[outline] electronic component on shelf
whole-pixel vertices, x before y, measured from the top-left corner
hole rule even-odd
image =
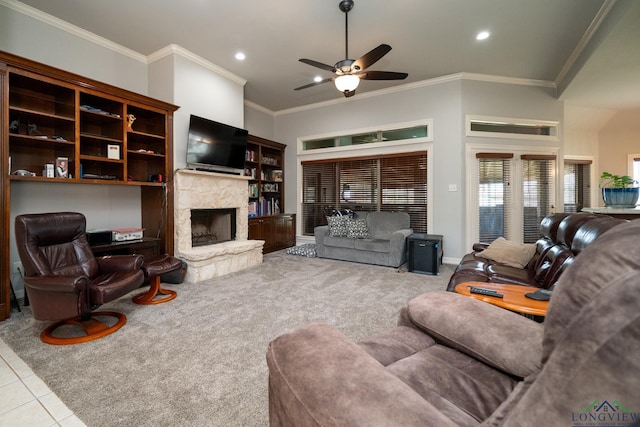
[[[143,230],[145,229],[139,228],[124,228],[112,230],[112,241],[116,242],[136,240],[139,240],[143,238]]]

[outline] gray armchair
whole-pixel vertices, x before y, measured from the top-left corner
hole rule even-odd
[[[613,228],[584,250],[557,282],[545,322],[541,324],[517,314],[471,298],[445,291],[423,294],[413,299],[401,310],[397,327],[359,344],[353,342],[329,325],[315,323],[274,339],[268,347],[270,425],[279,426],[563,426],[576,424],[576,420],[614,416],[616,425],[634,425],[640,418],[640,247],[640,221],[632,221]]]

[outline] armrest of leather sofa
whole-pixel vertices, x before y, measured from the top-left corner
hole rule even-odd
[[[455,424],[398,378],[393,375],[361,348],[328,324],[314,323],[279,337],[270,342],[266,356],[269,369],[269,409],[270,425],[338,425],[361,426],[384,425],[421,426],[430,425],[451,426]]]
[[[447,345],[512,375],[524,378],[540,369],[541,365],[543,328],[542,324],[515,313],[476,299],[451,292],[441,291],[422,294],[409,301],[407,309],[409,319],[419,328],[435,339]]]
[[[111,255],[97,258],[96,259],[98,263],[100,272],[104,273],[115,272],[127,272],[141,269],[145,258],[141,255]]]

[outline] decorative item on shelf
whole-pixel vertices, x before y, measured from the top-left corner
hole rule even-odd
[[[617,175],[604,171],[601,175],[600,185],[605,206],[613,208],[634,208],[637,204],[640,193],[640,187],[630,187],[638,182],[626,175]]]
[[[127,119],[128,121],[127,126],[127,130],[129,131],[133,131],[133,128],[132,128],[134,121],[135,123],[136,117],[132,114],[127,114]]]
[[[47,163],[49,164],[45,164],[45,167],[43,171],[43,177],[52,178],[55,176],[54,168],[54,164],[52,163]]]
[[[55,176],[57,177],[64,178],[68,178],[68,158],[66,157],[58,157],[56,160]]]
[[[108,159],[112,159],[119,160],[120,158],[120,146],[116,144],[107,144],[107,157]]]

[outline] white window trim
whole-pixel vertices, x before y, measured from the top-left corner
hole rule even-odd
[[[563,163],[561,166],[561,170],[564,171],[564,161],[569,160],[580,160],[584,161],[586,160],[591,161],[590,176],[589,178],[591,191],[590,192],[590,199],[593,208],[598,205],[597,201],[601,199],[599,188],[599,178],[596,174],[597,167],[596,160],[594,156],[575,155],[565,155],[563,159]],[[562,198],[564,202],[564,194],[562,194]],[[563,189],[563,185],[561,188]]]
[[[349,130],[327,134],[302,137],[298,138],[297,147],[296,175],[297,179],[296,197],[297,215],[300,219],[296,225],[296,236],[302,236],[302,206],[303,194],[302,161],[308,161],[330,159],[341,159],[353,157],[406,153],[421,151],[425,151],[427,155],[427,233],[433,233],[433,161],[434,155],[433,132],[433,119],[427,119],[384,126],[378,126],[361,129]],[[427,137],[417,138],[406,140],[387,141],[353,146],[334,147],[321,149],[302,151],[303,141],[313,139],[322,139],[381,130],[391,130],[400,128],[420,126],[427,125]],[[305,243],[312,243],[311,239],[303,239]]]
[[[347,152],[353,150],[366,150],[367,148],[384,146],[390,144],[399,143],[396,145],[403,145],[412,143],[433,142],[433,119],[420,120],[398,123],[355,129],[338,131],[329,133],[319,134],[300,137],[297,140],[297,156],[305,156],[309,154],[331,154],[330,158],[337,158],[335,153]],[[427,136],[408,140],[385,141],[366,144],[324,148],[311,150],[304,150],[304,142],[311,140],[319,140],[336,138],[348,135],[355,135],[383,131],[389,131],[415,127],[420,126],[427,126]],[[349,154],[344,157],[352,156],[355,154]],[[306,158],[303,160],[310,160]]]
[[[465,126],[466,136],[471,137],[499,138],[504,139],[519,139],[528,140],[551,141],[559,141],[560,127],[560,122],[556,121],[549,121],[515,118],[490,116],[470,115],[466,115]],[[491,132],[475,131],[471,130],[471,124],[476,122],[496,123],[500,123],[516,125],[547,126],[551,127],[551,135],[540,135],[518,134],[495,132]]]
[[[478,231],[479,226],[478,219],[478,193],[476,190],[478,186],[478,166],[476,157],[476,153],[484,152],[497,153],[504,153],[513,152],[516,161],[514,169],[511,171],[512,177],[521,176],[522,162],[517,156],[520,154],[538,154],[543,155],[547,154],[556,156],[556,186],[552,190],[554,193],[551,198],[555,201],[555,212],[559,211],[559,207],[564,205],[563,195],[558,189],[560,182],[559,171],[564,169],[559,156],[559,147],[534,147],[527,145],[513,145],[479,144],[475,143],[466,145],[466,185],[468,190],[466,196],[466,247],[471,248],[473,244],[478,242],[479,238]],[[522,188],[512,187],[511,193],[512,201],[521,199],[522,193]],[[515,213],[511,219],[514,219],[522,216],[522,207],[512,203]],[[515,227],[511,227],[516,234],[522,232]],[[518,235],[513,237],[518,240]]]

